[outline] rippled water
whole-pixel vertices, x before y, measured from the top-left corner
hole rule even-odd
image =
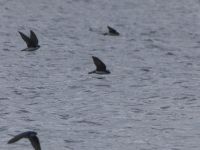
[[[152,150],[199,150],[200,128],[200,47],[200,1],[194,0],[84,0],[0,0],[0,87],[0,149],[9,150],[13,149],[18,150],[32,149],[30,144],[26,139],[12,145],[5,144],[12,136],[24,131],[33,130],[37,132],[41,142],[42,149],[57,150]],[[21,31],[28,34],[30,29],[34,30],[38,37],[41,48],[34,52],[25,52],[19,51],[26,46],[17,31]],[[92,55],[99,57],[106,63],[108,68],[112,73],[108,75],[88,75],[87,73],[95,68],[92,61]],[[104,36],[100,33],[107,32],[106,25],[114,26],[122,35],[118,37]]]

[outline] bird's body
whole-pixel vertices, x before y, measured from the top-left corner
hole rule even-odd
[[[91,74],[95,73],[96,74],[101,74],[99,75],[103,74],[101,75],[106,74],[110,74],[110,71],[97,71],[95,70],[90,72],[87,74]]]
[[[98,74],[110,74],[110,71],[106,69],[106,65],[98,58],[94,56],[92,56],[94,64],[95,64],[96,68],[97,69],[88,73],[89,74],[95,73]]]
[[[39,143],[39,138],[37,137],[37,133],[32,131],[26,131],[28,132],[24,132],[19,134],[15,136],[7,142],[9,143],[7,144],[11,144],[16,142],[22,139],[23,138],[28,138],[32,145],[35,150],[41,150],[40,141]]]
[[[34,51],[38,49],[39,48],[41,47],[29,47],[31,48],[27,48],[20,50],[23,51]]]
[[[40,49],[40,45],[38,45],[38,39],[35,33],[31,30],[30,33],[30,37],[26,36],[24,33],[20,32],[19,33],[24,41],[26,42],[27,46],[28,47],[20,51],[34,51],[38,49],[39,47]]]

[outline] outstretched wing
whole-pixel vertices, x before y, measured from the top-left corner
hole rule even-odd
[[[29,139],[31,143],[35,150],[41,150],[41,148],[39,140],[37,136],[36,135],[34,136],[30,136]]]
[[[19,33],[24,41],[26,42],[27,46],[28,47],[32,47],[32,43],[33,44],[30,38],[21,32],[19,30]]]
[[[31,30],[30,33],[30,38],[33,44],[36,46],[38,45],[38,39],[35,33]]]
[[[106,71],[106,65],[98,58],[94,56],[92,56],[94,64],[96,65],[96,70],[99,71]]]
[[[23,138],[29,138],[30,135],[33,134],[31,135],[36,135],[37,133],[36,132],[28,131],[26,132],[24,132],[19,134],[15,136],[11,139],[8,141],[8,144],[14,143]]]
[[[107,26],[107,27],[109,31],[109,33],[116,35],[120,35],[118,34],[120,33],[113,28],[109,26]]]
[[[38,138],[37,135],[36,137],[37,133],[32,131],[26,131],[28,132],[24,132],[22,133],[17,135],[8,141],[8,144],[14,143],[18,141],[23,138],[28,138],[30,141],[35,150],[41,150],[40,143]]]

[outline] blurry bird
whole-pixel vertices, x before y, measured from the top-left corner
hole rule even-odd
[[[24,41],[26,42],[27,46],[28,47],[20,51],[33,51],[38,49],[39,47],[40,49],[40,45],[38,45],[38,39],[35,33],[31,30],[30,31],[30,38],[23,33],[19,31],[19,33]]]
[[[88,73],[89,74],[95,73],[98,74],[110,74],[110,71],[106,69],[106,65],[98,58],[94,56],[92,56],[94,64],[95,64],[96,68],[97,69]]]
[[[113,28],[109,26],[107,26],[108,30],[108,33],[104,33],[103,35],[108,35],[115,36],[119,36],[121,34]]]
[[[23,138],[28,138],[32,145],[35,150],[41,150],[39,139],[36,135],[37,135],[37,133],[32,131],[26,131],[28,132],[24,132],[15,136],[7,142],[9,143],[7,144],[11,144],[14,143]]]

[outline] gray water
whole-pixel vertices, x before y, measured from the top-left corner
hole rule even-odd
[[[0,0],[0,135],[0,150],[32,150],[31,144],[26,140],[22,140],[9,146],[6,142],[14,135],[29,130],[37,131],[43,150],[199,150],[200,144],[200,47],[200,0],[195,0]],[[28,34],[31,29],[37,34],[41,48],[34,52],[19,51],[26,46],[17,31],[21,31]],[[110,75],[88,75],[87,73],[95,68],[91,56],[95,55],[104,61],[111,73]],[[107,25],[113,26],[122,34],[118,37],[103,36]]]

